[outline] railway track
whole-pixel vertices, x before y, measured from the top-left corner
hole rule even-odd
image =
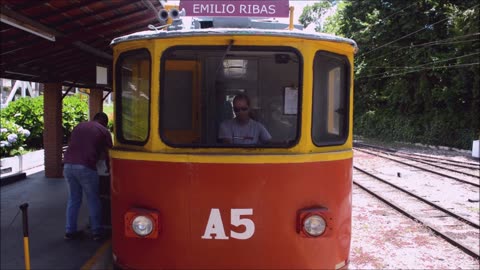
[[[441,158],[436,159],[436,158],[431,156],[420,154],[413,153],[409,153],[409,155],[414,156],[420,159],[423,159],[429,161],[434,161],[440,163],[449,165],[450,164],[458,167],[462,167],[475,169],[479,169],[480,167],[480,163],[478,162],[460,161],[451,159]]]
[[[383,149],[379,147],[360,145],[354,148],[360,150],[367,150],[372,152],[381,153],[385,155],[392,156],[404,159],[409,160],[428,165],[434,167],[469,176],[480,179],[480,164],[466,161],[450,160],[447,161],[444,159],[432,157],[426,157],[426,156],[414,153],[409,153],[395,150],[387,148]]]
[[[440,168],[446,168],[445,166],[452,169],[449,169],[449,170],[463,174],[468,175],[479,178],[480,176],[477,174],[465,172],[466,171],[477,172],[480,168],[477,166],[460,164],[458,163],[454,163],[442,161],[437,161],[432,159],[426,158],[419,158],[415,155],[403,153],[396,153],[395,156],[396,156],[408,159],[435,167]],[[437,165],[440,164],[442,165]],[[462,170],[457,170],[460,169]]]
[[[476,259],[480,259],[480,244],[478,240],[480,235],[480,226],[477,220],[473,220],[447,209],[408,190],[379,177],[357,166],[354,166],[354,184],[379,199],[408,217],[426,226],[436,234],[469,255]]]
[[[389,148],[373,145],[363,143],[355,142],[354,145],[357,148],[376,149],[383,152],[387,152],[392,154],[396,154],[408,156],[416,159],[448,165],[450,165],[462,168],[467,168],[476,170],[480,170],[480,162],[472,161],[462,161],[434,156],[423,154],[407,152],[400,150]]]
[[[476,172],[476,173],[461,171],[434,164],[429,163],[422,161],[416,160],[413,158],[396,154],[391,151],[387,152],[380,150],[368,150],[355,147],[354,149],[358,151],[393,161],[404,165],[418,169],[431,173],[444,177],[476,187],[480,187],[479,181],[480,179],[480,170],[472,170]],[[425,164],[431,168],[429,168],[424,166],[419,164]],[[462,175],[465,177],[460,177]],[[451,174],[455,174],[455,176]]]

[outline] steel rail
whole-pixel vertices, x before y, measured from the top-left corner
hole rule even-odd
[[[366,144],[364,143],[354,142],[354,146],[370,148],[379,149],[388,152],[396,153],[397,152],[402,152],[404,151],[400,150],[378,146]],[[436,160],[440,160],[448,162],[464,164],[476,166],[475,168],[480,168],[480,163],[476,162],[466,162],[443,158],[435,158]],[[422,158],[428,158],[432,159],[435,157],[431,157],[423,154],[411,153],[406,153],[409,155],[416,156]],[[459,165],[454,165],[457,166]]]
[[[475,175],[453,169],[443,167],[439,165],[433,164],[431,159],[430,162],[420,159],[421,158],[412,157],[407,154],[390,153],[380,150],[374,150],[373,151],[377,151],[385,155],[392,155],[396,157],[414,161],[415,162],[423,163],[424,164],[445,170],[446,170],[457,173],[466,175],[471,177],[478,178],[480,179],[480,175]],[[358,149],[356,150],[363,151],[372,151],[372,150],[364,150]],[[453,166],[457,166],[459,165],[451,164],[447,164]],[[467,167],[468,169],[472,169],[471,167]],[[466,168],[463,166],[462,166],[462,167]]]
[[[420,219],[414,216],[395,204],[386,199],[380,195],[360,184],[354,180],[353,183],[365,191],[396,210],[412,220],[421,224],[429,228],[434,234],[439,236],[454,246],[458,248],[467,254],[478,260],[480,258],[480,254],[475,251],[470,249],[470,248],[463,245],[442,232],[438,229],[425,223]],[[354,166],[354,168],[378,180],[379,178]],[[415,195],[414,197],[418,198]],[[402,191],[404,190],[400,188]],[[387,183],[390,184],[392,183]]]
[[[480,224],[475,223],[456,214],[440,206],[421,197],[413,193],[394,184],[385,180],[366,171],[356,166],[354,166],[355,169],[362,172],[363,173],[395,188],[429,205],[455,218],[458,220],[478,229],[480,229]]]
[[[368,152],[368,151],[356,148],[355,150],[356,150],[373,155],[383,158],[387,159],[409,166],[425,171],[442,176],[448,178],[464,183],[475,186],[476,187],[480,187],[480,184],[478,184],[468,181],[461,179],[448,175],[431,170],[414,165],[401,161],[388,157],[383,156],[378,154]]]
[[[440,158],[438,159],[446,162],[450,162],[460,164],[465,164],[469,165],[476,166],[476,168],[479,168],[480,164],[480,163],[476,162],[461,161],[444,158]],[[422,154],[412,153],[410,154],[421,158],[432,158],[434,157],[427,156]]]
[[[479,169],[480,171],[480,167],[478,165],[476,166],[472,166],[460,164],[453,163],[439,160],[434,160],[434,158],[418,157],[420,156],[412,154],[406,153],[402,153],[398,152],[393,155],[401,157],[407,157],[414,160],[420,160],[428,163],[430,162],[434,162],[447,165],[463,168],[475,170],[475,169]]]

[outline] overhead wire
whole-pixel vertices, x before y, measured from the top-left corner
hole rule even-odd
[[[450,19],[450,18],[447,17],[435,23],[428,25],[425,26],[420,29],[417,30],[401,37],[393,41],[387,43],[383,45],[377,47],[367,52],[363,53],[362,57],[372,52],[384,47],[388,45],[396,42],[407,37],[415,34],[426,29],[427,29],[432,26]]]
[[[448,17],[441,20],[431,24],[425,26],[417,30],[407,34],[399,38],[385,44],[377,47],[373,49],[362,54],[362,56],[364,56],[372,52],[389,45],[405,38],[415,34],[424,30],[432,27],[435,25],[450,19],[449,17]],[[473,9],[479,5],[480,4],[477,4],[473,6],[466,10]]]
[[[381,79],[390,77],[401,76],[410,73],[412,73],[427,70],[436,69],[453,68],[460,67],[464,67],[478,65],[480,64],[480,62],[476,62],[472,63],[469,63],[452,65],[444,66],[436,66],[425,68],[398,73],[394,74],[384,75],[385,74],[384,72],[382,77],[381,74],[376,74],[380,76],[373,77],[373,75],[371,76],[366,76],[355,78],[358,79],[370,78],[377,79]]]
[[[443,42],[450,40],[454,40],[465,37],[476,36],[480,35],[480,32],[475,32],[477,33],[474,33],[458,36],[453,37],[441,40],[439,40],[423,43],[419,44],[415,44],[412,46],[421,46],[433,44],[433,45],[445,43]]]
[[[437,69],[452,68],[465,67],[474,65],[478,65],[478,63],[470,63],[453,65],[425,67],[427,65],[432,64],[434,65],[438,63],[445,62],[478,54],[479,53],[474,53],[447,59],[443,59],[411,67],[371,67],[374,68],[386,68],[397,69],[392,72],[403,70],[405,71],[399,73],[389,74],[386,72],[369,75],[356,78],[357,79],[362,79],[369,78],[380,79],[397,76],[401,76],[409,73],[418,72],[426,70]],[[438,40],[419,44],[413,44],[399,48],[395,51],[386,53],[371,59],[371,61],[380,58],[385,57],[399,51],[406,49],[410,49],[420,47],[416,52],[430,48],[431,46],[444,45],[467,42],[474,42],[478,41],[477,39],[462,41],[457,40],[462,38],[479,35],[480,33],[476,32],[477,33],[468,34],[456,37],[453,37],[442,40]],[[392,41],[377,47],[363,54],[362,57],[374,51],[392,44],[402,39],[415,34],[421,31],[432,27],[432,26],[450,19],[446,18],[431,24],[427,25],[422,28],[401,37]],[[400,59],[396,58],[394,62],[396,62],[408,56],[407,54]],[[468,9],[473,9],[479,5],[477,4]],[[394,63],[390,61],[389,64]]]
[[[393,51],[388,52],[379,56],[372,58],[370,58],[370,61],[373,61],[379,58],[381,58],[399,51],[405,49],[409,49],[413,47],[419,47],[423,46],[425,48],[421,48],[423,49],[428,48],[426,47],[432,46],[450,44],[465,42],[467,41],[450,42],[445,41],[459,39],[464,37],[468,37],[478,35],[480,35],[480,32],[476,32],[478,33],[474,33],[445,39],[441,40],[433,41],[419,44],[415,44],[404,46]],[[470,40],[469,41],[475,42],[473,41],[478,41],[478,39],[474,39]]]
[[[465,54],[467,55],[463,55],[457,56],[453,58],[448,59],[444,59],[438,60],[424,64],[422,65],[427,65],[431,63],[435,63],[448,61],[451,60],[465,57],[473,55],[471,54]],[[403,56],[395,59],[395,60],[389,62],[389,64],[392,64],[397,62],[405,58],[405,57],[409,57],[411,56],[407,54]],[[381,67],[369,66],[369,68],[383,68]],[[475,54],[479,54],[477,53],[472,53]],[[399,67],[397,68],[401,68],[403,67]],[[386,68],[388,67],[383,67]],[[423,49],[425,49],[424,47]]]
[[[389,68],[396,69],[398,70],[389,71],[392,72],[397,72],[403,69],[409,71],[416,72],[439,67],[440,66],[433,66],[429,68],[423,69],[425,68],[418,69],[421,67],[423,67],[430,64],[435,64],[448,61],[467,57],[480,54],[480,52],[476,52],[478,53],[474,53],[467,55],[461,56],[453,58],[441,60],[442,61],[436,61],[415,66],[411,67],[386,67]],[[383,73],[369,74],[371,75],[357,77],[356,79],[359,79],[377,77],[385,78],[390,76],[387,75],[390,72],[382,72]],[[447,67],[452,67],[456,65],[450,65]],[[373,67],[376,68],[383,68],[381,67]],[[402,73],[396,73],[399,74],[404,74]],[[461,65],[463,64],[459,64],[457,65]],[[409,73],[411,72],[406,72]]]
[[[420,65],[409,67],[408,66],[402,67],[398,66],[388,67],[389,66],[383,67],[378,67],[372,66],[374,67],[369,66],[369,68],[374,68],[399,69],[410,69],[419,67],[424,66],[430,64],[434,64],[448,61],[463,58],[468,57],[474,55],[480,54],[480,52],[475,52],[477,53],[473,53],[456,57],[447,59],[444,59],[427,63],[422,64]]]

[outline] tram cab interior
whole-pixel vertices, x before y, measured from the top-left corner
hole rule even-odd
[[[152,77],[150,73],[152,62],[149,51],[145,49],[135,50],[122,54],[117,62],[117,82],[120,94],[121,121],[120,126],[120,141],[146,141],[148,136],[148,119],[149,109],[159,114],[159,132],[161,139],[166,145],[177,148],[188,147],[266,147],[289,148],[296,144],[300,138],[300,130],[302,106],[311,106],[313,111],[312,136],[314,141],[318,146],[344,143],[347,136],[349,96],[348,76],[349,65],[346,57],[317,50],[313,63],[314,76],[313,81],[313,104],[302,104],[303,77],[303,57],[297,49],[287,46],[236,46],[232,39],[230,46],[172,46],[161,54],[159,78]],[[234,97],[239,94],[246,94],[250,99],[250,117],[263,124],[272,137],[271,143],[260,145],[224,145],[218,138],[219,127],[221,122],[235,117],[232,102]],[[151,80],[160,80],[158,97],[152,96],[150,91]],[[150,108],[150,98],[159,98],[159,108]]]
[[[164,116],[163,135],[166,142],[171,144],[194,143],[205,145],[214,145],[218,143],[218,128],[221,122],[235,117],[232,104],[233,98],[239,94],[246,94],[250,99],[250,113],[252,118],[264,124],[272,136],[272,141],[294,141],[297,136],[297,113],[283,114],[283,94],[286,87],[299,87],[299,58],[295,53],[284,51],[280,52],[264,51],[253,52],[245,50],[228,52],[226,58],[222,58],[222,50],[211,51],[205,50],[185,50],[173,49],[166,53],[166,67],[164,75],[164,95],[168,101],[162,115]],[[176,130],[190,131],[195,135],[183,141],[178,141],[184,138],[174,136]],[[188,71],[175,69],[178,65],[189,64],[196,70]],[[191,86],[195,71],[198,75],[197,85]],[[214,76],[201,76],[208,73]],[[192,131],[190,127],[197,128]],[[170,117],[177,114],[176,118]],[[192,108],[197,111],[192,112]],[[197,59],[193,61],[188,59]]]

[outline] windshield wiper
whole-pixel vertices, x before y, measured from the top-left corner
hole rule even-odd
[[[218,72],[222,66],[225,59],[230,50],[234,43],[234,42],[233,38],[229,43],[227,48],[224,53],[218,66],[215,73],[215,79],[216,79]]]

